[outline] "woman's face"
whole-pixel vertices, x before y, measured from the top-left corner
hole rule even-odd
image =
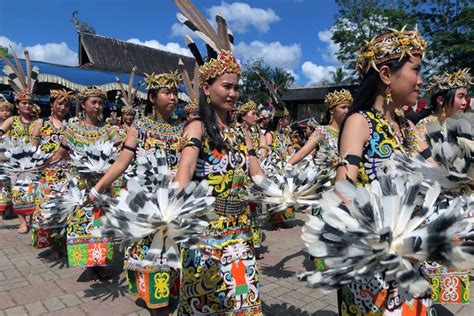
[[[0,121],[4,121],[10,117],[11,117],[12,113],[12,111],[8,109],[1,109],[0,112]]]
[[[188,113],[187,116],[187,120],[189,121],[194,120],[198,118],[199,118],[199,113],[197,112],[190,112],[192,113]]]
[[[84,111],[85,116],[86,116],[93,119],[99,120],[102,114],[103,109],[104,101],[101,97],[91,96],[93,97],[88,97],[81,105]]]
[[[130,125],[132,122],[135,116],[135,113],[132,111],[128,112],[123,115],[123,120],[125,124]]]
[[[153,105],[153,107],[158,109],[160,113],[165,113],[169,114],[173,112],[178,104],[178,100],[177,91],[173,89],[165,88],[165,87],[159,89],[155,95],[150,95],[149,98]]]
[[[51,107],[52,112],[56,117],[60,119],[64,119],[68,113],[69,111],[69,103],[67,102],[62,98],[57,98],[53,103]]]
[[[258,118],[256,112],[256,110],[250,110],[243,116],[242,117],[243,121],[247,123],[248,125],[253,126],[257,124],[257,120]]]
[[[464,86],[463,88],[458,88],[455,93],[452,106],[447,105],[444,109],[445,109],[445,113],[446,117],[450,117],[456,113],[457,112],[463,112],[467,105],[466,95],[467,97],[467,90]]]
[[[34,104],[33,106],[33,101],[29,99],[25,99],[27,100],[18,101],[16,106],[20,114],[26,116],[31,116],[34,114],[33,111]]]
[[[343,103],[335,106],[332,110],[332,120],[336,122],[338,125],[342,125],[341,124],[348,112],[350,108],[351,104],[349,103]]]
[[[204,83],[203,88],[205,94],[210,97],[211,103],[219,110],[230,112],[234,109],[236,103],[240,95],[239,86],[239,75],[232,73],[225,73],[216,79],[212,84]]]
[[[407,105],[411,106],[415,104],[420,93],[423,82],[421,78],[421,58],[417,56],[410,58],[402,67],[401,69],[391,73],[390,80],[391,93],[394,103],[398,106]]]
[[[284,117],[279,119],[279,123],[280,127],[282,127],[283,128],[288,126],[289,125],[289,121],[288,117]]]

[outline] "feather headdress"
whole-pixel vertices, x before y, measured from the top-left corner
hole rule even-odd
[[[152,194],[144,188],[142,184],[134,178],[129,179],[127,183],[127,190],[122,190],[119,199],[114,199],[104,195],[103,198],[109,205],[105,213],[104,229],[113,230],[123,237],[123,246],[131,242],[139,240],[152,235],[152,243],[144,258],[144,263],[155,263],[165,258],[166,263],[173,268],[179,268],[179,246],[194,248],[201,244],[202,238],[207,236],[206,229],[208,225],[207,216],[212,208],[215,198],[210,195],[212,190],[205,180],[199,183],[190,182],[181,192],[177,193],[177,183],[173,183],[171,174],[166,164],[165,154],[161,149],[156,155],[160,173],[155,175],[157,180],[156,189]]]
[[[252,110],[256,110],[257,108],[257,106],[255,102],[251,100],[248,101],[239,105],[236,110],[237,114],[242,115]]]
[[[88,87],[84,89],[78,93],[78,97],[82,100],[84,100],[90,97],[99,97],[105,100],[107,97],[106,93],[100,88],[93,86],[92,87]]]
[[[325,105],[330,109],[331,109],[340,104],[347,103],[352,104],[353,100],[351,93],[347,90],[345,89],[341,89],[343,90],[336,91],[330,92],[332,93],[327,94],[324,100]]]
[[[133,111],[136,105],[137,95],[138,90],[142,83],[138,81],[138,85],[134,87],[133,85],[136,71],[136,67],[133,67],[130,76],[128,86],[124,86],[118,77],[115,78],[120,88],[120,94],[119,98],[123,105],[122,110],[121,108],[123,114]]]
[[[455,72],[450,73],[446,72],[441,75],[437,75],[432,78],[429,85],[427,90],[429,95],[433,96],[442,91],[461,88],[463,87],[467,89],[473,84],[474,84],[473,79],[470,74],[470,68],[464,68],[466,69],[461,69]]]
[[[199,111],[200,86],[199,79],[199,66],[197,63],[195,64],[193,80],[191,80],[182,60],[179,58],[179,67],[185,88],[191,102],[185,105],[185,110],[187,114],[194,113]]]
[[[378,272],[394,278],[411,294],[422,294],[431,286],[420,274],[412,262],[426,260],[439,262],[456,267],[473,267],[474,246],[454,241],[456,236],[466,237],[472,227],[474,219],[465,217],[462,213],[462,200],[458,198],[451,201],[444,211],[432,221],[428,220],[439,206],[436,202],[441,188],[437,183],[431,187],[426,194],[421,209],[416,208],[422,180],[421,175],[409,175],[394,177],[387,175],[380,175],[377,179],[363,187],[357,187],[347,181],[336,182],[336,190],[352,203],[344,204],[333,190],[325,192],[320,203],[323,210],[321,219],[311,216],[304,228],[302,237],[309,253],[317,258],[324,258],[328,269],[322,272],[308,272],[301,276],[308,279],[310,285],[333,288],[342,286],[365,276]]]
[[[181,81],[181,77],[177,71],[165,73],[157,74],[154,73],[150,74],[145,74],[145,85],[147,89],[152,89],[167,88],[171,90],[178,90]]]
[[[176,4],[182,13],[177,13],[177,19],[197,35],[205,42],[207,49],[207,61],[205,61],[191,37],[185,36],[185,42],[195,57],[196,61],[200,66],[199,73],[199,77],[201,85],[211,79],[216,78],[225,73],[235,73],[240,76],[240,65],[232,54],[233,44],[233,36],[228,29],[226,21],[222,16],[216,14],[217,30],[215,30],[203,15],[191,1],[187,0],[175,0]]]
[[[74,92],[72,91],[68,91],[64,89],[52,89],[51,91],[50,89],[50,94],[51,98],[65,100],[63,101],[67,103],[71,102],[74,97]]]
[[[29,55],[29,53],[26,49],[24,52],[26,67],[26,74],[23,70],[21,63],[13,49],[11,49],[12,54],[16,65],[16,67],[12,64],[8,58],[0,54],[0,58],[4,61],[4,66],[3,71],[8,77],[8,81],[15,93],[15,100],[34,99],[33,93],[35,84],[37,80],[39,69],[37,66],[31,67],[31,61]]]
[[[379,72],[378,65],[391,60],[400,60],[407,56],[412,56],[417,55],[423,58],[427,45],[416,28],[414,31],[405,31],[406,26],[405,26],[400,30],[390,29],[391,32],[380,35],[367,42],[359,52],[356,61],[356,69],[359,73],[360,77],[363,78],[368,72],[372,68]]]

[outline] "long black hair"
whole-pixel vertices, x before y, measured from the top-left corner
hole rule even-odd
[[[437,93],[431,97],[430,102],[430,106],[433,112],[436,113],[441,110],[448,107],[452,107],[454,103],[454,99],[456,94],[457,88],[453,88],[451,89],[442,91]],[[440,95],[444,99],[441,105],[437,101],[437,99]]]
[[[361,81],[353,102],[350,109],[342,123],[339,134],[339,143],[342,135],[345,123],[350,116],[351,115],[360,111],[369,111],[373,106],[377,96],[385,89],[385,85],[380,77],[380,73],[371,67],[368,72]],[[378,65],[379,70],[383,66],[388,66],[391,71],[395,72],[401,69],[409,59],[411,57],[406,57],[401,60],[391,60]]]
[[[145,115],[152,114],[153,112],[153,104],[150,100],[150,96],[152,96],[156,97],[157,93],[159,92],[161,88],[149,88],[147,92],[147,96],[146,100],[145,111],[144,110]]]
[[[209,142],[212,147],[219,149],[225,148],[225,143],[219,131],[217,124],[217,117],[214,109],[212,105],[207,102],[207,97],[202,88],[200,92],[199,107],[199,117],[202,122],[208,137],[209,137]],[[217,78],[214,78],[206,81],[210,86],[215,82]]]

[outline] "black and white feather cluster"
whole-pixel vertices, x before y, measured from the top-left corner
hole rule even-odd
[[[473,138],[474,118],[474,113],[460,113],[446,119],[443,124],[432,122],[427,123],[426,128],[426,138],[432,154],[431,156],[436,162],[438,166],[432,165],[419,155],[411,157],[401,154],[397,154],[393,161],[384,163],[390,169],[390,172],[408,173],[419,173],[423,175],[425,186],[430,187],[436,182],[440,183],[443,196],[454,197],[463,194],[472,194],[472,189],[474,182],[474,142]]]
[[[177,183],[173,183],[170,171],[166,169],[168,171],[153,175],[156,179],[155,188],[152,194],[140,183],[140,179],[130,178],[127,183],[127,190],[122,190],[118,199],[102,196],[107,205],[104,220],[104,229],[114,231],[123,237],[122,247],[151,235],[153,235],[152,242],[149,250],[145,256],[144,261],[153,263],[165,259],[170,267],[179,268],[179,254],[178,245],[190,248],[200,245],[203,238],[207,236],[206,229],[215,198],[210,195],[212,191],[206,180],[199,183],[190,182],[181,192],[177,193]],[[155,166],[162,171],[164,165]]]
[[[273,173],[272,177],[257,175],[253,177],[253,184],[250,189],[250,193],[249,200],[268,204],[270,212],[284,210],[290,207],[294,207],[298,208],[318,205],[318,200],[321,192],[328,187],[324,185],[330,181],[330,177],[319,169],[313,168],[301,168],[297,165],[295,166],[287,165],[284,170],[278,169]]]
[[[309,253],[316,258],[324,258],[328,270],[304,273],[301,277],[308,280],[310,286],[317,287],[336,288],[352,282],[358,278],[378,272],[397,279],[402,287],[412,294],[423,294],[431,285],[419,273],[413,262],[426,260],[435,261],[455,267],[470,268],[474,266],[474,246],[460,242],[455,242],[455,237],[467,237],[472,226],[474,219],[464,217],[462,210],[463,199],[458,198],[451,200],[438,215],[431,219],[436,209],[443,206],[436,203],[440,192],[440,185],[436,182],[427,192],[421,206],[417,204],[422,181],[421,175],[411,174],[395,177],[382,174],[378,179],[363,187],[357,187],[347,181],[337,182],[335,186],[337,191],[352,203],[344,204],[334,190],[323,192],[320,204],[323,210],[321,219],[311,216],[304,228],[302,237]]]
[[[165,152],[161,150],[147,151],[141,148],[139,148],[136,155],[136,159],[130,166],[126,173],[127,179],[133,178],[144,188],[146,192],[155,193],[162,178],[160,174],[165,174],[169,172]]]
[[[52,155],[52,153],[47,153],[42,150],[40,146],[35,146],[25,140],[17,138],[10,138],[6,137],[0,142],[0,146],[3,147],[4,155],[7,160],[2,162],[0,166],[0,174],[6,175],[11,177],[14,179],[26,179],[35,180],[39,176],[40,168]]]
[[[58,226],[60,227],[65,226],[68,215],[73,213],[78,208],[82,206],[86,200],[87,194],[84,188],[81,189],[77,178],[71,177],[70,176],[68,184],[68,189],[63,192],[51,192],[46,198],[47,201],[41,204],[42,224],[52,226],[50,227]]]
[[[78,172],[82,174],[103,174],[107,172],[116,159],[119,151],[112,140],[107,140],[103,139],[91,144],[87,144],[82,147],[78,147],[71,151],[71,157],[73,161],[73,165],[76,167]]]

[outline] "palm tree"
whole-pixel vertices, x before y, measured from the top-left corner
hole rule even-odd
[[[330,73],[332,76],[332,84],[338,85],[346,83],[351,79],[347,77],[346,78],[346,73],[343,68],[339,67],[334,71],[330,71]]]
[[[281,94],[284,90],[286,90],[294,83],[295,79],[293,75],[289,72],[281,68],[277,67],[276,67],[272,70],[271,75],[271,80],[274,86],[276,91]]]

